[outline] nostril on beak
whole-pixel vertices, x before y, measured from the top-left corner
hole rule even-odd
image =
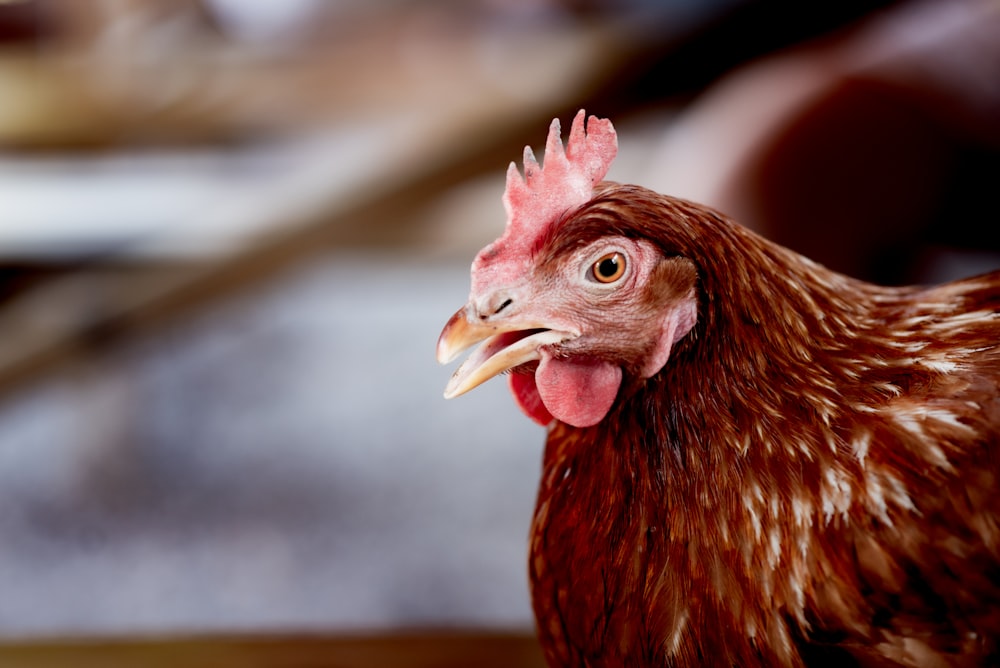
[[[513,304],[513,298],[501,294],[488,297],[481,300],[472,307],[472,312],[477,316],[479,320],[484,322],[499,314]]]

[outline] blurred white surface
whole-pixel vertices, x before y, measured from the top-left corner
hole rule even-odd
[[[0,158],[0,199],[4,208],[0,234],[0,257],[42,260],[95,256],[158,258],[214,258],[243,249],[262,238],[312,220],[310,215],[348,205],[377,188],[390,188],[419,162],[427,147],[416,129],[422,127],[413,114],[399,113],[371,117],[366,121],[293,138],[252,144],[239,148],[137,151],[78,157]]]

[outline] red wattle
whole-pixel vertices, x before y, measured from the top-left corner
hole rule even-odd
[[[537,389],[534,373],[522,373],[516,372],[509,375],[509,384],[511,391],[518,406],[526,415],[541,426],[547,426],[553,421],[554,417],[546,408]]]
[[[618,392],[622,378],[621,368],[609,363],[595,360],[559,359],[544,356],[534,374],[513,372],[509,377],[509,384],[517,404],[526,415],[541,426],[548,426],[554,418],[575,427],[587,427],[595,425],[603,419],[613,404]]]
[[[556,419],[575,427],[588,427],[599,423],[605,416],[615,401],[622,379],[622,371],[620,367],[611,363],[592,359],[556,359],[544,354],[535,374],[535,380],[538,392],[546,408]]]

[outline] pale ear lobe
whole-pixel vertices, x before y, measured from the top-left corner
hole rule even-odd
[[[697,321],[697,300],[693,288],[689,294],[669,307],[660,322],[660,332],[640,373],[642,378],[649,378],[659,372],[667,362],[674,345],[692,330]]]

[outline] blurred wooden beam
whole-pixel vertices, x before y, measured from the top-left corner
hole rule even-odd
[[[468,668],[544,668],[545,664],[536,638],[527,634],[439,632],[426,634],[409,634],[342,638],[318,636],[212,637],[135,640],[48,640],[24,642],[0,642],[0,664],[6,668]]]
[[[117,38],[91,39],[92,43],[60,42],[46,48],[16,46],[0,51],[0,148],[53,151],[148,144],[230,143],[323,128],[339,123],[382,116],[401,109],[430,110],[453,118],[474,98],[495,104],[498,110],[509,110],[512,103],[527,108],[562,95],[571,97],[610,74],[623,52],[636,46],[615,35],[622,26],[568,23],[505,30],[484,25],[445,25],[437,32],[420,25],[437,20],[432,16],[419,21],[419,5],[407,13],[386,11],[332,37],[328,42],[289,52],[260,51],[244,44],[197,34],[183,35],[169,48],[127,21],[129,30],[104,30]],[[142,19],[154,26],[151,16]]]

